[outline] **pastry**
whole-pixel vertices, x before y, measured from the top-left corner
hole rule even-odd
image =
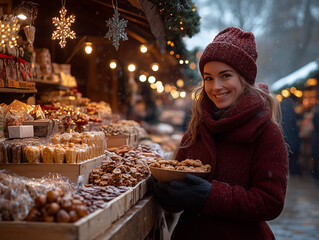
[[[55,147],[54,150],[54,161],[55,163],[59,163],[60,164],[64,162],[65,154],[65,150],[61,147]]]
[[[28,162],[31,163],[40,163],[40,149],[36,146],[27,146],[24,148],[24,152],[26,156]]]
[[[43,163],[53,163],[54,153],[54,148],[55,147],[45,146],[42,151],[42,155]]]
[[[67,163],[76,163],[77,154],[76,150],[71,148],[67,148],[65,151],[66,164]]]

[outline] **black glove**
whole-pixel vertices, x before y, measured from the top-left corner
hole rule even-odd
[[[211,191],[212,185],[211,183],[205,180],[195,176],[191,174],[187,174],[185,181],[174,181],[170,183],[159,182],[153,190],[156,198],[160,199],[160,202],[167,206],[178,207],[182,209],[201,209],[205,204]]]
[[[175,198],[171,196],[170,195],[168,192],[169,184],[164,182],[159,182],[152,177],[150,183],[150,189],[152,193],[153,193],[155,198],[159,203],[163,209],[169,212],[179,212],[183,210],[181,207],[179,202],[177,202]]]

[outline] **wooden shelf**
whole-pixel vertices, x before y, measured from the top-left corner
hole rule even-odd
[[[40,93],[41,92],[43,92],[41,91],[46,89],[42,89],[44,88],[48,88],[48,90],[52,90],[52,88],[58,90],[66,90],[71,88],[73,87],[65,86],[61,85],[60,83],[46,80],[38,79],[34,79],[35,84],[36,82],[36,87],[40,89],[41,89]]]
[[[29,94],[35,94],[37,93],[37,89],[24,89],[8,88],[0,88],[0,92],[3,93],[14,93]]]

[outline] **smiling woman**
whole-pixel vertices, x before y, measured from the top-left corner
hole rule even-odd
[[[207,63],[204,67],[204,88],[207,95],[209,99],[213,101],[217,108],[221,109],[225,109],[232,105],[239,97],[243,93],[244,89],[240,79],[240,76],[235,69],[225,63],[213,61]]]
[[[154,184],[154,193],[164,209],[174,212],[184,210],[172,235],[172,239],[275,239],[273,234],[266,221],[277,218],[283,209],[287,184],[288,163],[286,145],[275,117],[278,104],[274,96],[267,91],[266,86],[262,89],[255,84],[257,72],[257,53],[254,35],[235,27],[228,27],[220,32],[204,51],[200,59],[199,67],[203,80],[203,86],[198,89],[194,100],[192,116],[188,129],[182,140],[175,159],[181,161],[187,158],[201,160],[203,164],[208,164],[212,167],[209,176],[204,180],[193,175],[187,176],[185,181],[173,181],[168,184],[160,182]]]

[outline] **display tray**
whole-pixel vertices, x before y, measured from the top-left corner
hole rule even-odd
[[[5,163],[0,164],[0,169],[7,169],[21,176],[24,176],[30,178],[41,178],[47,175],[51,172],[52,173],[58,173],[63,176],[67,177],[73,182],[77,182],[78,176],[83,174],[83,183],[88,183],[90,171],[101,164],[101,162],[106,160],[106,156],[102,154],[101,156],[79,163],[70,164],[68,163],[56,164],[58,163],[39,163],[35,164],[25,163]]]
[[[123,215],[147,193],[147,178],[131,189],[109,202],[107,206],[103,209],[100,209],[74,223],[55,223],[37,222],[15,221],[0,221],[0,235],[2,240],[10,240],[14,239],[33,240],[39,239],[54,240],[89,240],[94,239],[109,229],[112,225],[112,223],[119,219]]]
[[[128,134],[121,134],[123,135],[107,136],[106,135],[107,141],[107,148],[120,147],[125,145],[129,145],[130,139]]]

